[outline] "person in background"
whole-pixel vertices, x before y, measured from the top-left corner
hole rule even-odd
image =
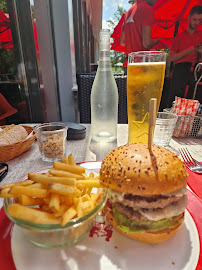
[[[129,52],[144,51],[149,50],[159,42],[161,38],[155,39],[151,39],[151,34],[152,26],[154,22],[154,11],[153,6],[157,0],[137,0],[137,2],[127,11],[125,16],[121,34],[120,43],[121,46],[125,46],[125,54],[127,59]],[[127,61],[125,61],[123,66],[127,66]]]
[[[175,96],[181,97],[185,97],[185,91],[188,84],[189,87],[188,92],[185,98],[192,98],[193,94],[194,84],[195,84],[193,71],[196,64],[201,60],[202,44],[202,32],[197,29],[199,25],[202,20],[202,5],[193,6],[188,17],[189,23],[187,29],[183,32],[175,37],[172,43],[168,60],[174,63],[174,67],[170,89],[168,106],[171,106]],[[202,100],[198,101],[202,102]]]

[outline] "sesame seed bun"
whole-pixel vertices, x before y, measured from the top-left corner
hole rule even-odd
[[[174,228],[156,232],[155,233],[149,232],[141,232],[131,233],[127,233],[123,231],[117,226],[116,225],[114,218],[113,213],[107,209],[107,206],[105,206],[103,210],[107,217],[107,219],[113,227],[121,233],[128,237],[142,242],[149,243],[153,244],[162,242],[169,239],[170,238],[174,235],[175,235],[177,231],[181,228],[181,225],[182,223]],[[182,221],[183,223],[183,220]]]
[[[147,144],[136,143],[138,144],[129,144],[116,148],[103,159],[100,172],[100,181],[104,186],[114,190],[135,195],[154,195],[173,192],[181,188],[186,185],[187,175],[186,169],[183,163],[175,154],[168,150],[159,146],[153,145],[151,153],[149,150]]]

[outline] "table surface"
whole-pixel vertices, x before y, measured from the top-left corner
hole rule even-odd
[[[86,138],[82,140],[67,140],[67,151],[66,155],[73,154],[74,158],[77,163],[88,161],[98,161],[103,159],[110,151],[119,146],[127,143],[128,129],[128,124],[118,124],[118,132],[117,141],[110,143],[102,143],[92,142],[90,136],[90,124],[83,124],[86,128]],[[18,180],[24,176],[29,172],[52,165],[52,163],[42,161],[40,153],[38,147],[36,140],[32,145],[28,151],[17,157],[7,162],[9,166],[9,171],[5,178],[2,180],[1,185],[18,181]],[[195,159],[202,161],[202,139],[198,138],[189,138],[191,137],[183,138],[172,138],[170,144],[170,150],[176,152],[174,153],[179,154],[178,149],[182,147],[187,147]],[[0,209],[3,204],[3,199],[0,199]]]

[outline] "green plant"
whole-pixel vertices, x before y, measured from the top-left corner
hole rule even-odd
[[[7,74],[12,73],[10,74],[16,73],[16,67],[14,53],[11,51],[9,51],[5,49],[0,49],[0,64],[1,62],[0,69],[0,74]]]
[[[0,3],[0,8],[4,13],[8,13],[7,6],[7,1],[5,0],[1,0]]]
[[[126,11],[124,8],[118,5],[116,12],[115,12],[110,20],[107,20],[107,22],[110,28],[114,29],[115,27],[118,23],[122,16]],[[115,72],[119,68],[114,65],[117,64],[119,62],[123,63],[125,60],[125,54],[120,52],[114,51],[110,51],[110,55],[112,66],[115,67]]]

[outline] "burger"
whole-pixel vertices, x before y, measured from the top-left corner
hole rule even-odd
[[[129,144],[116,148],[103,159],[100,172],[100,180],[103,185],[108,188],[109,198],[104,210],[108,220],[117,230],[129,237],[141,241],[151,243],[157,243],[168,239],[174,235],[179,229],[184,219],[184,212],[186,207],[187,201],[186,189],[187,175],[186,169],[183,163],[175,154],[168,150],[159,146],[153,145],[151,151],[146,144],[136,143],[138,144]]]

